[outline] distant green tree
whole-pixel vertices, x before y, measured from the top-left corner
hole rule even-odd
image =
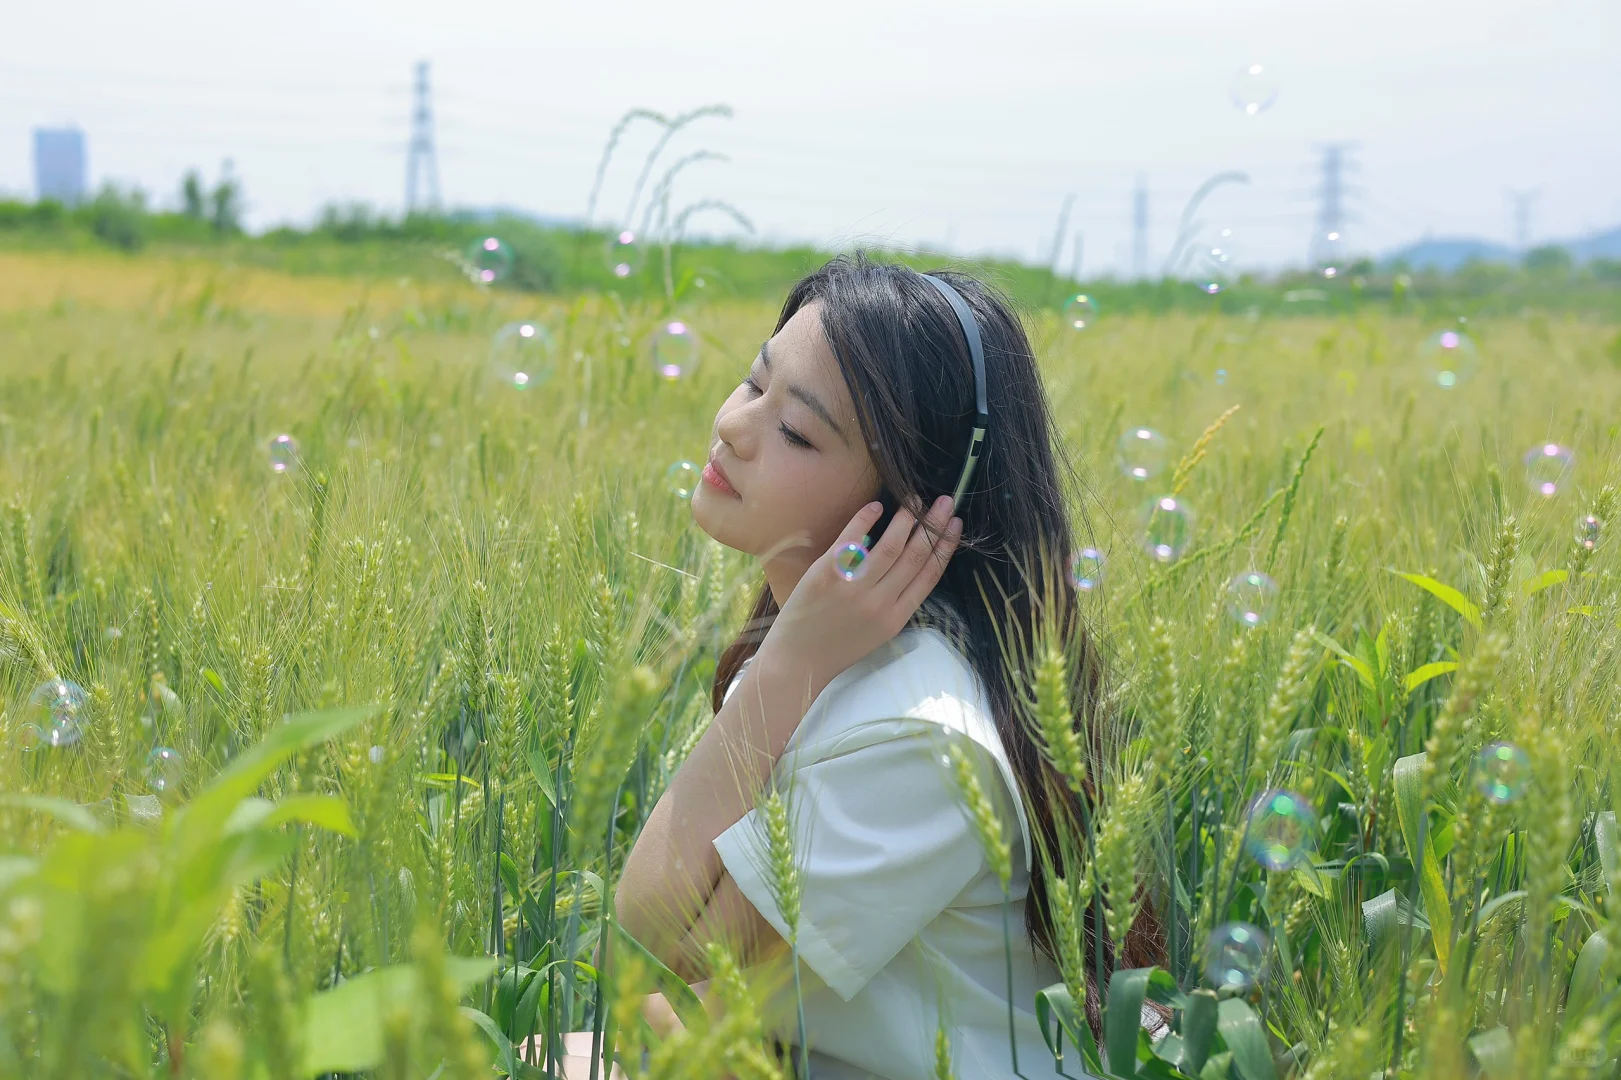
[[[1523,264],[1528,273],[1559,276],[1568,274],[1573,266],[1573,258],[1566,249],[1557,245],[1545,245],[1531,250],[1524,255]]]
[[[241,232],[242,192],[240,181],[235,177],[231,160],[226,158],[220,179],[210,195],[210,219],[216,232],[225,235]]]
[[[103,242],[126,251],[134,251],[143,246],[147,238],[148,222],[145,193],[134,187],[124,189],[108,181],[85,210],[93,234]]]
[[[204,219],[207,213],[205,192],[201,176],[195,168],[186,173],[181,186],[182,213],[187,218],[200,221]]]

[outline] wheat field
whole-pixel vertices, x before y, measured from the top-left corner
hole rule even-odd
[[[706,719],[715,658],[747,615],[758,571],[697,531],[666,470],[705,455],[713,415],[776,320],[772,305],[720,301],[679,309],[700,337],[696,371],[664,380],[648,360],[648,338],[671,311],[602,297],[538,298],[459,285],[291,277],[198,261],[35,254],[0,258],[0,1076],[52,1077],[544,1076],[546,1035],[607,1028],[625,1070],[657,1076],[780,1076],[748,973],[715,956],[725,1018],[658,1039],[640,1024],[635,1002],[657,985],[680,1006],[682,990],[609,919],[614,876],[639,825]],[[1121,752],[1095,768],[1102,788],[1098,828],[1079,838],[1059,911],[1095,907],[1112,928],[1145,896],[1168,927],[1169,970],[1105,973],[1101,1040],[1080,1020],[1091,957],[1072,939],[1040,1008],[1070,1075],[1272,1078],[1615,1076],[1621,1041],[1617,924],[1621,585],[1621,373],[1611,356],[1616,327],[1564,318],[1399,317],[1380,310],[1287,318],[1111,315],[1076,333],[1052,309],[1025,312],[1082,486],[1075,494],[1087,617],[1106,653]],[[554,346],[518,389],[491,338],[516,319],[541,325]],[[1471,369],[1446,388],[1427,369],[1425,340],[1447,328],[1474,341]],[[1151,447],[1147,481],[1119,467],[1120,437],[1142,427],[1165,436]],[[1174,1034],[1152,1044],[1135,1022],[1145,995],[1169,1009]],[[1144,546],[1143,504],[1172,495],[1190,516],[1149,521],[1161,559]]]

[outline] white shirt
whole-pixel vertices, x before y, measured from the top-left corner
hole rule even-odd
[[[812,703],[773,770],[771,784],[788,798],[803,898],[797,940],[811,1070],[816,1080],[920,1080],[933,1075],[935,1036],[943,1010],[952,1045],[952,1067],[959,1080],[1011,1076],[1001,886],[988,864],[943,757],[949,731],[961,735],[1001,821],[1013,855],[1009,916],[1014,1012],[1020,1071],[1033,1080],[1058,1075],[1033,1013],[1036,992],[1061,980],[1055,965],[1030,945],[1023,926],[1031,855],[1029,827],[1008,758],[995,729],[988,699],[966,659],[937,628],[912,626],[834,679]],[[713,843],[741,891],[786,940],[788,933],[768,883],[765,831],[759,810],[752,810]],[[785,1042],[798,1042],[791,1000],[773,1029]]]

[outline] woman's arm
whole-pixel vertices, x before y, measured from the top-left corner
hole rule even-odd
[[[740,681],[656,804],[628,857],[614,897],[619,922],[661,960],[684,976],[694,973],[693,952],[704,944],[693,936],[696,928],[705,941],[721,935],[741,944],[758,943],[762,928],[771,938],[777,935],[745,900],[740,911],[727,890],[717,911],[708,912],[726,871],[712,841],[753,809],[756,794],[765,786],[773,766],[810,705],[825,686],[827,680],[773,647],[768,637],[743,673]]]

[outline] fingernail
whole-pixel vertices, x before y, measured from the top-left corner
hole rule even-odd
[[[875,500],[875,501],[870,502],[863,508],[865,512],[871,513],[880,511],[882,507],[881,502]]]
[[[948,495],[941,495],[935,501],[933,509],[938,512],[946,510],[949,506],[952,498]]]
[[[948,524],[948,528],[960,530],[963,526],[963,520],[959,517],[953,517]]]

